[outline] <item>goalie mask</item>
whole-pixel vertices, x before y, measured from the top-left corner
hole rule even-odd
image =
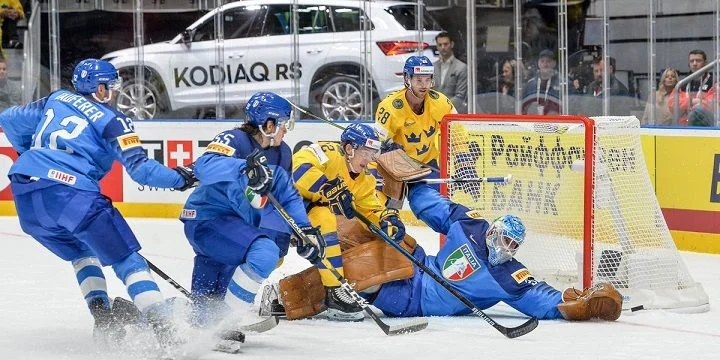
[[[251,96],[245,107],[246,122],[254,125],[258,127],[263,136],[270,138],[271,142],[270,145],[274,146],[274,139],[282,127],[290,130],[294,124],[294,114],[291,104],[284,98],[272,92],[258,92]],[[267,133],[264,128],[265,124],[270,120],[274,121],[275,127],[273,133]]]
[[[517,216],[511,215],[505,215],[494,220],[487,231],[486,236],[486,244],[489,251],[488,260],[494,266],[499,265],[511,260],[521,245],[523,244],[526,233],[526,229],[523,223]]]
[[[116,68],[110,63],[106,61],[91,58],[80,61],[74,69],[71,82],[77,93],[84,95],[91,95],[97,102],[106,103],[110,101],[112,97],[112,91],[119,91],[121,87],[122,81]],[[100,84],[105,85],[108,95],[105,99],[100,99],[95,95]]]

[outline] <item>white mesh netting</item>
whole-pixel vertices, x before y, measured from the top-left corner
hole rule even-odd
[[[442,150],[447,156],[447,162],[441,165],[447,176],[459,177],[514,176],[508,184],[488,183],[459,183],[448,185],[448,194],[452,200],[482,211],[489,220],[507,213],[519,216],[528,228],[527,240],[516,256],[535,276],[561,289],[566,286],[583,286],[583,271],[591,271],[593,283],[611,281],[625,297],[624,307],[642,305],[646,308],[677,308],[706,310],[708,299],[701,285],[693,281],[677,251],[661,212],[646,168],[639,132],[639,121],[634,117],[593,117],[596,129],[595,144],[593,207],[585,205],[585,160],[587,127],[581,122],[565,122],[559,117],[535,117],[529,122],[511,118],[480,115],[467,115],[462,119],[450,119]],[[591,246],[591,264],[583,267],[584,237]],[[592,232],[584,236],[584,216],[591,211],[593,216]]]

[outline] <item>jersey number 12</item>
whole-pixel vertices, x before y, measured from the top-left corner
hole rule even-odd
[[[73,153],[72,149],[66,146],[58,145],[58,138],[64,139],[65,141],[73,139],[79,136],[88,125],[88,121],[78,116],[72,115],[73,116],[68,116],[59,121],[59,125],[64,128],[50,132],[49,141],[46,147],[52,150],[60,150],[69,153]],[[45,119],[41,128],[35,136],[34,141],[33,148],[38,148],[43,147],[42,140],[43,134],[56,115],[55,114],[53,109],[48,109],[45,114]],[[75,125],[70,132],[66,129],[71,124],[75,124]]]

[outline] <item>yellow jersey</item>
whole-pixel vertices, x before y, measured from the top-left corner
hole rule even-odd
[[[438,160],[439,154],[438,143],[439,127],[442,118],[447,114],[456,113],[452,103],[444,94],[430,89],[424,101],[424,112],[420,115],[416,114],[408,103],[405,95],[407,88],[390,94],[379,104],[375,117],[375,126],[383,141],[389,137],[394,142],[402,146],[407,154],[412,158],[426,164],[434,160]]]
[[[377,197],[375,190],[376,181],[374,177],[365,170],[354,178],[350,175],[344,154],[340,144],[335,142],[318,142],[305,147],[292,156],[293,171],[293,178],[297,189],[302,197],[312,203],[328,203],[327,199],[319,193],[321,186],[330,180],[340,177],[353,195],[353,203],[357,211],[361,213],[377,225],[380,215],[384,209]]]

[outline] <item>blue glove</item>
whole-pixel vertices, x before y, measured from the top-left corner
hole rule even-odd
[[[256,148],[246,159],[246,165],[245,172],[248,177],[248,187],[256,193],[260,195],[265,195],[271,190],[272,184],[272,172],[267,163],[267,159],[263,152]]]
[[[311,242],[310,245],[301,240],[297,240],[297,247],[296,247],[298,255],[308,260],[310,263],[315,264],[325,257],[326,242],[318,227],[308,227],[310,226],[301,228],[302,231]]]
[[[392,141],[392,139],[388,138],[381,143],[381,153],[384,153],[399,149],[400,149],[404,150],[403,146],[400,145]]]
[[[351,220],[355,215],[353,207],[353,199],[352,194],[339,176],[334,179],[325,183],[320,189],[320,193],[328,200],[331,211],[337,215],[341,215]]]
[[[380,226],[381,230],[387,234],[394,242],[399,243],[404,239],[405,233],[405,227],[404,225],[398,216],[398,211],[395,209],[387,209],[381,214],[380,221]]]

